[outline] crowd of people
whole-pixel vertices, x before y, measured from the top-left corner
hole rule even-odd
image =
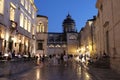
[[[3,54],[0,52],[0,60],[10,60],[23,58],[27,57],[30,58],[31,56],[30,52],[24,53],[20,54],[22,53],[16,53],[15,50],[11,51],[12,50],[7,50],[7,52]]]
[[[66,66],[68,65],[68,61],[71,57],[72,59],[72,56],[67,54],[52,54],[54,55],[50,55],[46,57],[45,55],[41,55],[43,56],[39,55],[37,58],[37,63],[38,65],[45,62],[46,61],[51,65],[58,65],[62,63],[63,64]]]

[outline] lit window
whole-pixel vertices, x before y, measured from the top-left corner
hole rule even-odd
[[[35,30],[34,26],[31,26],[31,33],[34,35],[35,34]]]
[[[35,16],[35,13],[33,9],[32,13],[32,17],[34,20]]]
[[[44,26],[41,22],[37,27],[37,32],[44,32]]]
[[[29,5],[28,8],[30,14],[31,12],[31,3],[29,1]]]
[[[3,14],[4,12],[4,0],[0,0],[0,14]]]
[[[10,20],[14,21],[15,17],[15,8],[12,6],[10,6]]]
[[[25,17],[25,27],[24,27],[26,31],[27,29],[27,17]]]
[[[41,32],[44,32],[44,26],[45,25],[41,24]]]
[[[76,40],[77,39],[75,35],[72,35],[68,38],[71,40]]]
[[[21,4],[24,5],[24,0],[21,0]]]
[[[31,30],[31,24],[29,19],[28,24],[28,32],[32,31]]]
[[[37,27],[37,32],[39,32],[39,24]]]
[[[66,47],[65,43],[63,46],[62,44],[62,47]]]
[[[49,44],[49,47],[53,47],[55,46],[51,44],[50,46]]]
[[[28,0],[25,0],[25,9],[28,10]]]
[[[20,17],[20,26],[23,27],[24,20],[24,16],[21,12]]]
[[[60,47],[60,45],[56,45],[56,47]]]

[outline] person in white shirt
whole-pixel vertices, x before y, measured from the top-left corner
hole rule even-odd
[[[66,66],[68,65],[67,61],[68,63],[68,55],[66,54],[63,56],[64,64]]]

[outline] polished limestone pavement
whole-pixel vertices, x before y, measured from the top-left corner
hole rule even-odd
[[[68,63],[68,65],[64,65],[63,63],[59,64],[52,64],[47,62],[43,63],[41,63],[38,65],[27,71],[22,72],[22,73],[11,75],[6,76],[2,77],[0,77],[0,80],[97,80],[93,78],[95,77],[93,77],[85,70],[87,69],[82,68],[81,65],[80,65],[74,61],[72,60],[71,59]]]
[[[17,74],[13,74],[0,77],[0,80],[120,80],[120,75],[118,75],[114,72],[109,69],[102,69],[91,67],[85,67],[81,64],[77,62],[73,59],[72,59],[70,60],[69,61],[67,65],[66,65],[62,63],[61,64],[57,64],[49,63],[49,61],[48,61],[44,63],[40,63],[39,65],[29,64],[28,66],[32,66],[34,65],[34,67],[29,69],[30,70],[26,70],[21,72]],[[15,68],[18,69],[20,68]]]

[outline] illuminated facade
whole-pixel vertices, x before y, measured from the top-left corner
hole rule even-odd
[[[95,37],[95,28],[93,24],[95,20],[95,18],[88,20],[86,23],[85,27],[82,28],[79,33],[79,49],[78,49],[80,53],[84,55],[84,54],[89,55],[92,57],[95,55],[96,51]]]
[[[48,33],[48,53],[51,54],[61,54],[65,53],[70,54],[77,55],[77,52],[76,51],[78,47],[78,40],[77,36],[78,38],[78,33],[77,33],[74,20],[73,20],[69,14],[68,14],[66,18],[64,20],[62,25],[63,27],[63,33],[59,33],[51,32]]]
[[[66,18],[63,22],[63,32],[61,33],[53,32],[49,32],[47,31],[48,27],[47,25],[48,23],[47,24],[48,21],[46,17],[44,16],[37,16],[37,29],[36,27],[37,36],[36,34],[37,40],[36,45],[37,53],[42,54],[52,55],[55,54],[61,54],[66,53],[75,55],[77,54],[76,50],[77,52],[78,44],[78,33],[76,32],[75,23],[74,21],[69,14],[68,14]]]
[[[47,40],[48,36],[47,38],[48,34],[47,35],[48,31],[48,17],[40,15],[37,15],[36,22],[36,52],[37,54],[41,54],[42,55],[47,53]]]
[[[35,53],[35,45],[33,44],[34,40],[33,37],[35,34],[35,27],[36,23],[35,25],[36,13],[37,9],[35,5],[34,4],[34,0],[0,0],[0,6],[1,4],[0,13],[0,52],[4,53],[8,52],[6,51],[8,50],[12,51],[15,50],[17,55],[17,53],[25,54],[29,53],[27,52]]]

